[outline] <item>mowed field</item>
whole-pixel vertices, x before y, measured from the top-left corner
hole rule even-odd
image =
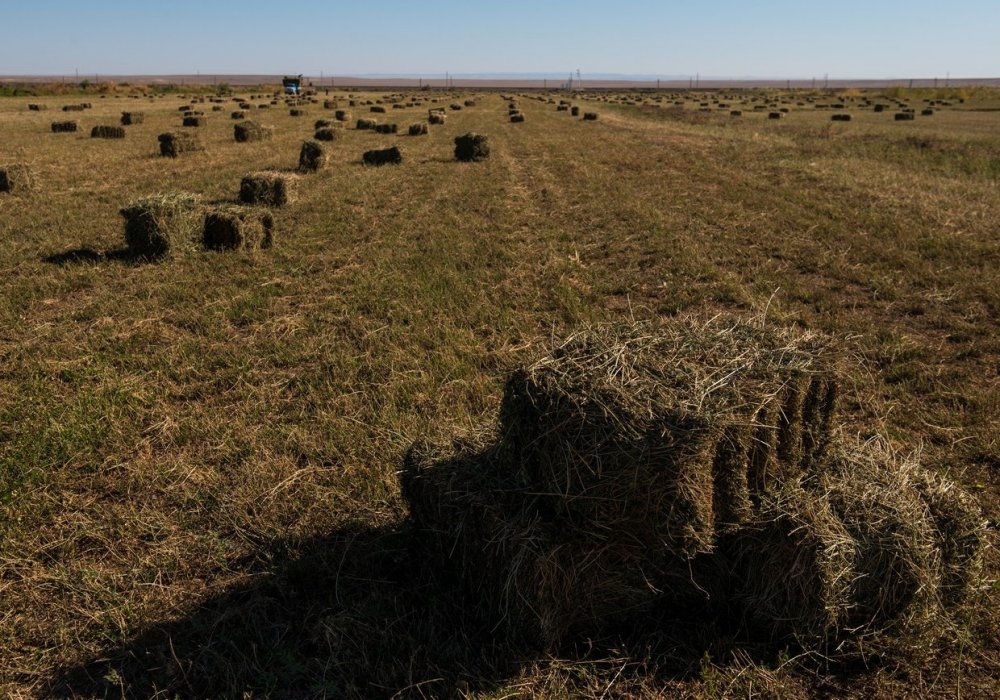
[[[729,638],[693,652],[657,638],[592,640],[547,653],[505,646],[465,617],[449,592],[429,584],[411,558],[397,475],[406,447],[421,436],[449,436],[495,420],[507,372],[544,354],[553,340],[588,322],[722,313],[829,332],[850,356],[842,430],[865,437],[880,433],[975,494],[996,534],[1000,505],[1000,115],[1000,96],[982,93],[921,118],[922,94],[904,95],[919,116],[904,123],[850,101],[851,123],[830,122],[831,112],[795,102],[780,121],[727,98],[744,116],[697,111],[708,95],[683,96],[684,107],[642,106],[648,96],[625,96],[632,104],[554,94],[600,116],[587,122],[529,94],[519,98],[526,122],[512,125],[499,93],[411,93],[440,102],[375,115],[343,94],[322,95],[297,118],[282,103],[247,115],[276,129],[272,141],[235,143],[230,101],[197,129],[206,151],[161,158],[156,135],[182,129],[178,95],[155,99],[48,97],[0,99],[0,164],[29,163],[37,180],[33,191],[0,196],[0,695],[14,697],[533,697],[748,697],[753,691],[792,697],[991,696],[1000,682],[1000,593],[991,587],[963,643],[947,645],[928,662],[844,668],[756,655]],[[146,195],[190,191],[208,202],[234,201],[243,175],[262,169],[292,169],[316,119],[333,117],[322,101],[335,100],[354,117],[329,145],[329,166],[300,179],[296,201],[275,211],[275,246],[259,252],[198,252],[149,263],[124,256],[122,206]],[[470,131],[489,135],[493,155],[480,163],[455,162],[453,138]],[[404,134],[428,109],[477,100],[422,137]],[[90,139],[91,126],[117,123],[122,110],[146,113],[122,140]],[[400,146],[402,166],[364,167],[364,150]],[[400,136],[355,130],[360,116],[400,124]],[[51,134],[49,124],[78,119],[78,133]],[[59,107],[83,100],[94,108],[65,115]]]

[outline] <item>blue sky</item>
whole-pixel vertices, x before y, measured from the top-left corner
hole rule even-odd
[[[780,77],[945,77],[1000,77],[1000,0],[823,0],[801,0],[686,2],[642,0],[508,0],[490,3],[441,0],[348,2],[303,0],[230,2],[175,0],[165,2],[52,0],[29,3],[0,0],[0,74],[131,74],[212,73],[400,74],[568,72],[625,74]]]

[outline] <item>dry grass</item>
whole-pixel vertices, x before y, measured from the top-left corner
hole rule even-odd
[[[326,169],[301,181],[298,201],[282,213],[281,244],[262,256],[200,252],[150,266],[110,254],[122,246],[120,208],[136,199],[173,189],[200,193],[204,201],[231,201],[248,170],[294,170],[299,147],[313,125],[272,107],[273,141],[235,144],[231,120],[218,119],[197,130],[206,150],[189,158],[159,159],[156,136],[178,127],[178,97],[94,100],[80,124],[111,123],[131,107],[147,115],[123,140],[110,142],[50,132],[51,113],[27,111],[28,100],[58,109],[71,98],[0,99],[0,162],[29,162],[40,185],[20,196],[0,195],[1,326],[0,433],[0,695],[50,695],[61,680],[82,696],[161,695],[344,697],[402,694],[502,696],[718,696],[734,675],[816,695],[856,697],[990,697],[1000,670],[996,589],[989,589],[956,642],[941,641],[933,658],[831,673],[773,666],[774,656],[737,657],[741,637],[717,626],[673,624],[635,642],[616,634],[548,656],[505,646],[444,590],[417,580],[395,474],[408,443],[429,431],[459,434],[492,419],[508,371],[581,324],[618,319],[765,310],[773,325],[820,331],[843,339],[853,359],[839,410],[849,432],[884,432],[897,448],[923,444],[922,464],[972,493],[995,532],[998,510],[998,257],[997,115],[985,99],[896,124],[891,114],[852,109],[853,121],[842,125],[811,105],[773,123],[740,97],[726,101],[745,116],[698,112],[698,96],[680,114],[583,95],[573,100],[601,118],[586,126],[525,95],[517,101],[528,122],[511,125],[501,99],[490,94],[421,138],[406,139],[406,166],[366,170],[357,155],[398,139],[345,129]],[[492,158],[470,169],[450,160],[454,137],[470,131],[491,135]],[[427,116],[426,105],[393,111],[403,125]],[[967,529],[960,518],[941,516],[937,528]],[[996,556],[986,553],[987,577],[997,578]],[[430,94],[444,106],[465,97]]]

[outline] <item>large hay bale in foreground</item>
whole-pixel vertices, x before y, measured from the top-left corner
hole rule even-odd
[[[401,164],[403,160],[401,151],[398,147],[394,146],[386,149],[375,149],[367,151],[363,154],[362,160],[365,165],[380,166],[392,164],[396,165]]]
[[[196,135],[180,132],[163,133],[158,136],[161,155],[165,157],[178,157],[180,154],[199,151],[203,151],[204,147]]]
[[[0,192],[9,193],[16,193],[28,191],[34,188],[35,182],[31,167],[26,164],[9,164],[0,166]]]
[[[270,248],[273,244],[274,219],[270,211],[230,205],[213,208],[206,212],[204,219],[202,242],[206,248],[216,250],[249,250]]]
[[[787,411],[787,427],[779,417],[782,408],[795,401],[813,381],[834,381],[827,343],[818,336],[739,323],[714,322],[702,325],[692,321],[659,326],[645,324],[596,327],[571,337],[540,362],[514,373],[507,382],[501,412],[502,433],[513,463],[519,464],[525,483],[553,495],[550,506],[583,531],[618,529],[684,557],[713,549],[716,524],[735,525],[731,520],[744,506],[725,513],[715,513],[714,483],[723,482],[733,501],[745,505],[750,493],[802,473],[805,461],[801,450],[780,449],[782,431],[789,434],[832,429],[820,411],[807,429],[796,411]],[[733,474],[715,474],[723,466]],[[809,454],[822,454],[819,444]]]
[[[267,127],[251,120],[245,120],[234,125],[234,140],[241,143],[269,140],[273,138],[274,130],[272,127]]]
[[[171,254],[196,249],[200,217],[197,195],[181,193],[152,196],[135,201],[119,211],[125,220],[125,241],[131,254],[148,258],[160,258]]]
[[[140,124],[144,122],[144,113],[140,112],[123,112],[121,116],[121,123],[123,126]]]
[[[825,499],[817,499],[795,482],[783,488],[764,494],[755,518],[723,545],[725,555],[730,559],[735,583],[731,596],[733,601],[744,609],[753,633],[766,640],[780,642],[792,641],[807,649],[829,649],[838,638],[848,619],[852,604],[850,587],[855,577],[856,543]]]
[[[489,158],[490,152],[489,140],[487,136],[470,132],[454,139],[455,146],[454,155],[457,160],[466,162],[479,161]]]
[[[327,154],[325,149],[317,141],[306,141],[301,145],[298,168],[299,172],[306,173],[315,172],[325,167],[327,160]]]
[[[59,122],[52,122],[51,127],[51,131],[54,133],[70,133],[78,131],[79,127],[77,121],[61,121]]]
[[[297,177],[289,174],[276,172],[258,172],[242,178],[239,194],[239,201],[245,204],[259,205],[276,207],[285,205],[294,200],[296,191]]]
[[[408,501],[422,551],[421,558],[429,563],[435,575],[449,577],[457,581],[469,611],[508,638],[532,644],[554,645],[571,635],[596,632],[606,622],[627,619],[649,609],[662,594],[649,580],[658,564],[651,564],[645,551],[628,540],[609,537],[601,545],[576,540],[556,523],[546,522],[537,507],[536,498],[519,488],[510,470],[485,435],[442,445],[418,442],[407,451],[401,476],[403,496]]]
[[[114,139],[121,139],[125,138],[125,129],[118,126],[99,125],[94,127],[91,132],[91,138]]]

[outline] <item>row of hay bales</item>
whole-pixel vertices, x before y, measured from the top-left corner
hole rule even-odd
[[[125,241],[132,255],[149,259],[158,259],[202,248],[220,250],[269,248],[273,242],[274,219],[268,211],[232,205],[202,206],[197,195],[183,193],[151,196],[136,201],[119,210],[125,221]]]
[[[418,441],[406,453],[400,479],[417,537],[418,557],[453,582],[469,608],[510,638],[548,646],[643,618],[655,609],[701,610],[744,621],[758,640],[841,657],[920,647],[955,623],[979,589],[985,541],[984,522],[973,498],[877,444],[856,444],[840,437],[835,425],[840,363],[826,338],[721,318],[709,322],[683,321],[599,326],[569,337],[544,358],[512,374],[506,384],[497,425],[472,436],[441,442]]]

